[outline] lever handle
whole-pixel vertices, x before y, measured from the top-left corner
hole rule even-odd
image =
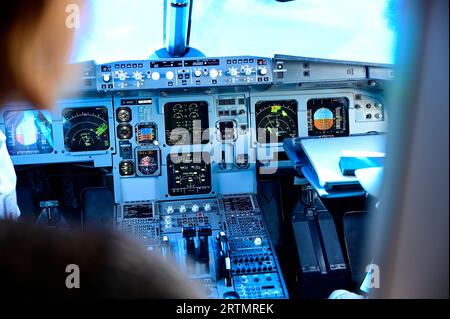
[[[220,254],[223,259],[223,269],[225,276],[225,282],[226,286],[231,287],[232,285],[231,267],[230,248],[227,236],[226,235],[222,230],[217,236],[217,240],[219,241],[220,247]]]
[[[198,258],[200,262],[205,262],[209,261],[209,240],[208,240],[212,233],[211,226],[199,226],[198,229],[199,245],[199,249]]]

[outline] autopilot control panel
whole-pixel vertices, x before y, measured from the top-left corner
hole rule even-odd
[[[282,145],[284,139],[293,137],[326,138],[385,132],[389,115],[385,106],[384,92],[385,84],[394,78],[391,66],[280,56],[272,58],[250,56],[159,59],[154,60],[120,61],[96,65],[87,63],[76,94],[68,94],[50,111],[19,102],[8,103],[0,113],[0,129],[5,132],[8,150],[15,165],[89,163],[96,167],[109,170],[113,180],[115,228],[135,238],[150,250],[157,251],[204,288],[207,296],[217,298],[233,295],[237,298],[287,298],[288,294],[277,256],[266,224],[265,215],[257,201],[258,177],[267,174],[275,174],[291,167]]]

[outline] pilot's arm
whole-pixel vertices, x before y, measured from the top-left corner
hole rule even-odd
[[[16,177],[14,168],[6,146],[6,139],[4,134],[0,129],[0,219],[17,219],[20,215],[20,211],[17,204],[16,191]]]

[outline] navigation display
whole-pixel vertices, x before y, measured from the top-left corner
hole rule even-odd
[[[195,152],[193,153],[171,154],[167,155],[168,187],[169,195],[174,196],[204,194],[208,194],[212,191],[211,180],[211,163],[210,154],[205,152]]]
[[[286,138],[296,137],[298,135],[297,114],[297,110],[298,104],[296,100],[281,100],[277,101],[260,101],[255,104],[256,121],[257,129],[257,141],[262,144],[277,143],[281,143]]]
[[[67,108],[62,111],[63,119],[64,142],[66,150],[72,152],[101,151],[100,150],[108,150],[110,146],[108,117],[108,111],[106,107],[85,107],[81,108]]]
[[[308,135],[311,136],[333,137],[340,136],[349,136],[349,131],[348,114],[349,100],[344,97],[339,98],[310,99],[307,103],[308,129]]]
[[[209,126],[208,105],[206,101],[191,101],[189,102],[184,102],[166,103],[164,107],[166,138],[166,143],[171,146],[177,145],[207,144],[209,141],[209,135],[207,131]]]
[[[9,111],[4,113],[6,144],[10,155],[24,155],[47,154],[53,152],[54,148],[53,139],[53,133],[51,113],[47,111],[26,110],[28,111]]]

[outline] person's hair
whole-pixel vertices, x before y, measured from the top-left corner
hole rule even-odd
[[[1,43],[0,56],[0,61],[2,65],[2,75],[0,79],[0,104],[7,98],[20,98],[28,101],[37,108],[47,108],[52,106],[58,86],[62,78],[65,63],[68,57],[73,39],[74,29],[66,26],[67,15],[66,10],[68,3],[81,5],[81,0],[3,0],[0,3],[0,39]]]
[[[151,254],[135,243],[115,233],[68,234],[41,229],[34,226],[10,222],[0,222],[0,295],[19,298],[60,297],[171,298],[193,298],[199,296],[192,285],[179,273],[157,255]],[[0,77],[0,105],[7,98],[17,98],[27,101],[36,108],[47,108],[52,107],[59,84],[65,72],[65,65],[73,38],[73,29],[65,25],[68,14],[66,10],[68,4],[77,5],[82,0],[0,0],[0,7],[0,61],[2,65],[2,73]],[[69,289],[66,285],[66,267],[72,264],[78,265],[80,272],[80,289]]]

